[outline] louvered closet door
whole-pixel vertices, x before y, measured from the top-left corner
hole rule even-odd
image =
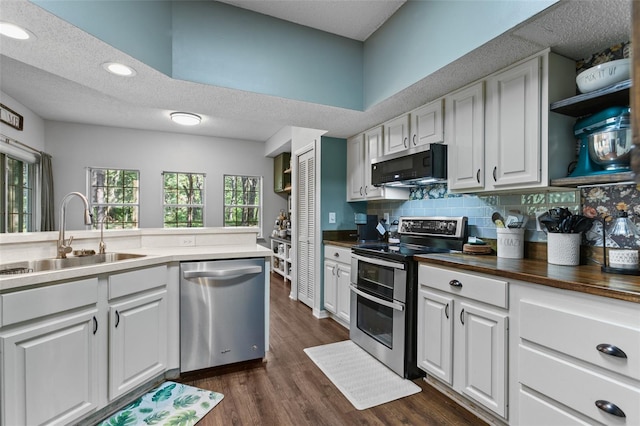
[[[315,273],[314,239],[315,233],[315,151],[311,150],[298,157],[298,193],[297,202],[298,240],[297,257],[298,261],[297,268],[298,299],[309,306],[313,307],[315,283],[314,281]]]

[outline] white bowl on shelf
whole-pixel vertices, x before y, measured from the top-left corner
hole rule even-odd
[[[588,69],[580,73],[576,78],[576,82],[581,93],[588,93],[614,84],[626,80],[630,78],[630,58],[625,58],[604,63]]]

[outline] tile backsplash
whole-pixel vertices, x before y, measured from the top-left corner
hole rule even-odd
[[[547,237],[544,232],[536,230],[535,214],[556,207],[567,207],[575,214],[587,214],[585,210],[591,208],[610,211],[618,203],[625,203],[630,212],[640,213],[640,191],[635,184],[592,187],[553,192],[511,193],[484,195],[460,194],[450,193],[444,183],[429,186],[412,188],[408,201],[370,201],[367,206],[367,214],[376,214],[380,218],[384,218],[384,213],[388,213],[391,221],[396,220],[402,216],[468,216],[469,234],[482,238],[496,239],[496,229],[491,220],[492,213],[498,210],[505,218],[510,210],[518,210],[529,217],[524,238],[528,241],[546,242]],[[640,218],[636,216],[633,221],[640,226]],[[590,244],[598,244],[595,240]],[[594,203],[599,205],[594,207]]]

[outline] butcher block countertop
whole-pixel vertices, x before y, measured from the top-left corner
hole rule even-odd
[[[490,256],[459,254],[427,254],[413,256],[420,262],[474,272],[487,274],[563,289],[575,291],[637,303],[640,303],[640,276],[607,273],[603,273],[599,265],[564,266],[550,264],[545,260],[523,259],[509,259]]]

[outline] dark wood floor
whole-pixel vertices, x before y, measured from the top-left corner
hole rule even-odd
[[[341,393],[304,353],[304,348],[340,341],[348,339],[348,331],[331,319],[318,320],[304,304],[289,299],[290,286],[272,274],[271,284],[270,325],[270,348],[264,361],[210,371],[210,377],[183,377],[181,381],[198,387],[223,393],[224,397],[221,403],[199,422],[197,426],[230,425],[444,425],[474,425],[485,424],[481,420],[418,378],[415,382],[423,389],[420,393],[366,410],[356,410]]]

